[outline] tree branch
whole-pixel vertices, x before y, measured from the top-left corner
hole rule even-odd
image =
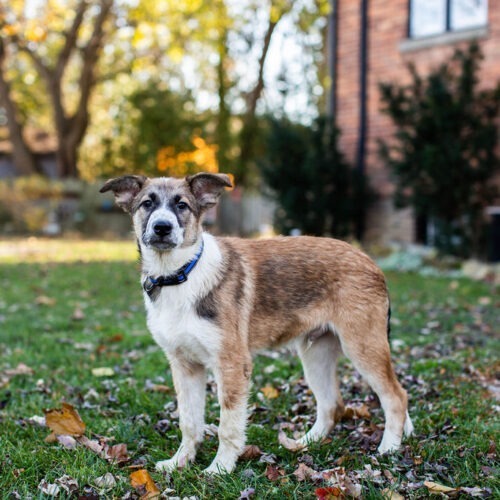
[[[82,24],[86,12],[89,6],[87,0],[81,0],[76,11],[71,28],[66,33],[64,37],[65,39],[65,44],[57,59],[55,70],[56,79],[60,81],[62,77],[72,52],[76,46],[78,38],[78,32]]]

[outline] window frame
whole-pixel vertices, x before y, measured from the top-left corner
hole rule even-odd
[[[415,0],[408,0],[407,34],[407,38],[410,40],[422,40],[449,34],[452,33],[457,33],[485,28],[488,26],[488,17],[490,4],[489,0],[486,7],[487,11],[486,23],[482,24],[463,28],[453,29],[451,25],[451,20],[452,14],[451,12],[453,0],[444,0],[446,4],[445,9],[445,27],[444,31],[438,33],[427,35],[416,36],[412,34],[411,26],[412,14],[412,5]]]

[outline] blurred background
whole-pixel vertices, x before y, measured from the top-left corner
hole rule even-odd
[[[103,179],[131,172],[150,175],[181,176],[201,171],[231,173],[237,186],[223,197],[217,216],[211,213],[208,222],[214,232],[252,236],[278,233],[328,235],[356,241],[382,254],[408,245],[436,249],[439,254],[490,261],[500,261],[499,141],[500,77],[500,2],[481,0],[101,0],[0,0],[0,234],[4,240],[30,236],[49,237],[130,238],[130,222],[107,197],[97,194]]]

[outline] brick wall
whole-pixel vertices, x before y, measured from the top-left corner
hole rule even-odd
[[[419,73],[423,74],[448,59],[456,47],[464,47],[472,40],[451,41],[449,36],[435,37],[435,43],[407,41],[408,11],[408,0],[370,0],[369,5],[368,20],[368,45],[367,104],[368,116],[366,154],[366,173],[380,198],[367,216],[366,240],[395,240],[411,242],[414,237],[413,218],[410,210],[398,211],[394,210],[390,201],[393,189],[388,170],[378,157],[377,148],[377,138],[387,139],[393,136],[394,129],[389,118],[380,112],[379,82],[391,82],[408,83],[410,79],[406,66],[410,61],[414,63]],[[359,49],[361,0],[338,0],[337,95],[337,119],[342,132],[340,145],[348,160],[355,163],[358,138],[359,114]],[[500,2],[490,1],[488,27],[475,33],[485,56],[481,69],[481,84],[491,88],[500,78]]]

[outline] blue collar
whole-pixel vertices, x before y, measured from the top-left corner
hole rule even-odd
[[[194,268],[198,262],[203,252],[204,246],[203,238],[202,240],[200,249],[193,259],[186,264],[173,274],[166,276],[158,276],[156,279],[151,276],[147,276],[143,284],[143,288],[150,298],[151,298],[155,291],[158,287],[179,285],[186,281],[189,274]]]

